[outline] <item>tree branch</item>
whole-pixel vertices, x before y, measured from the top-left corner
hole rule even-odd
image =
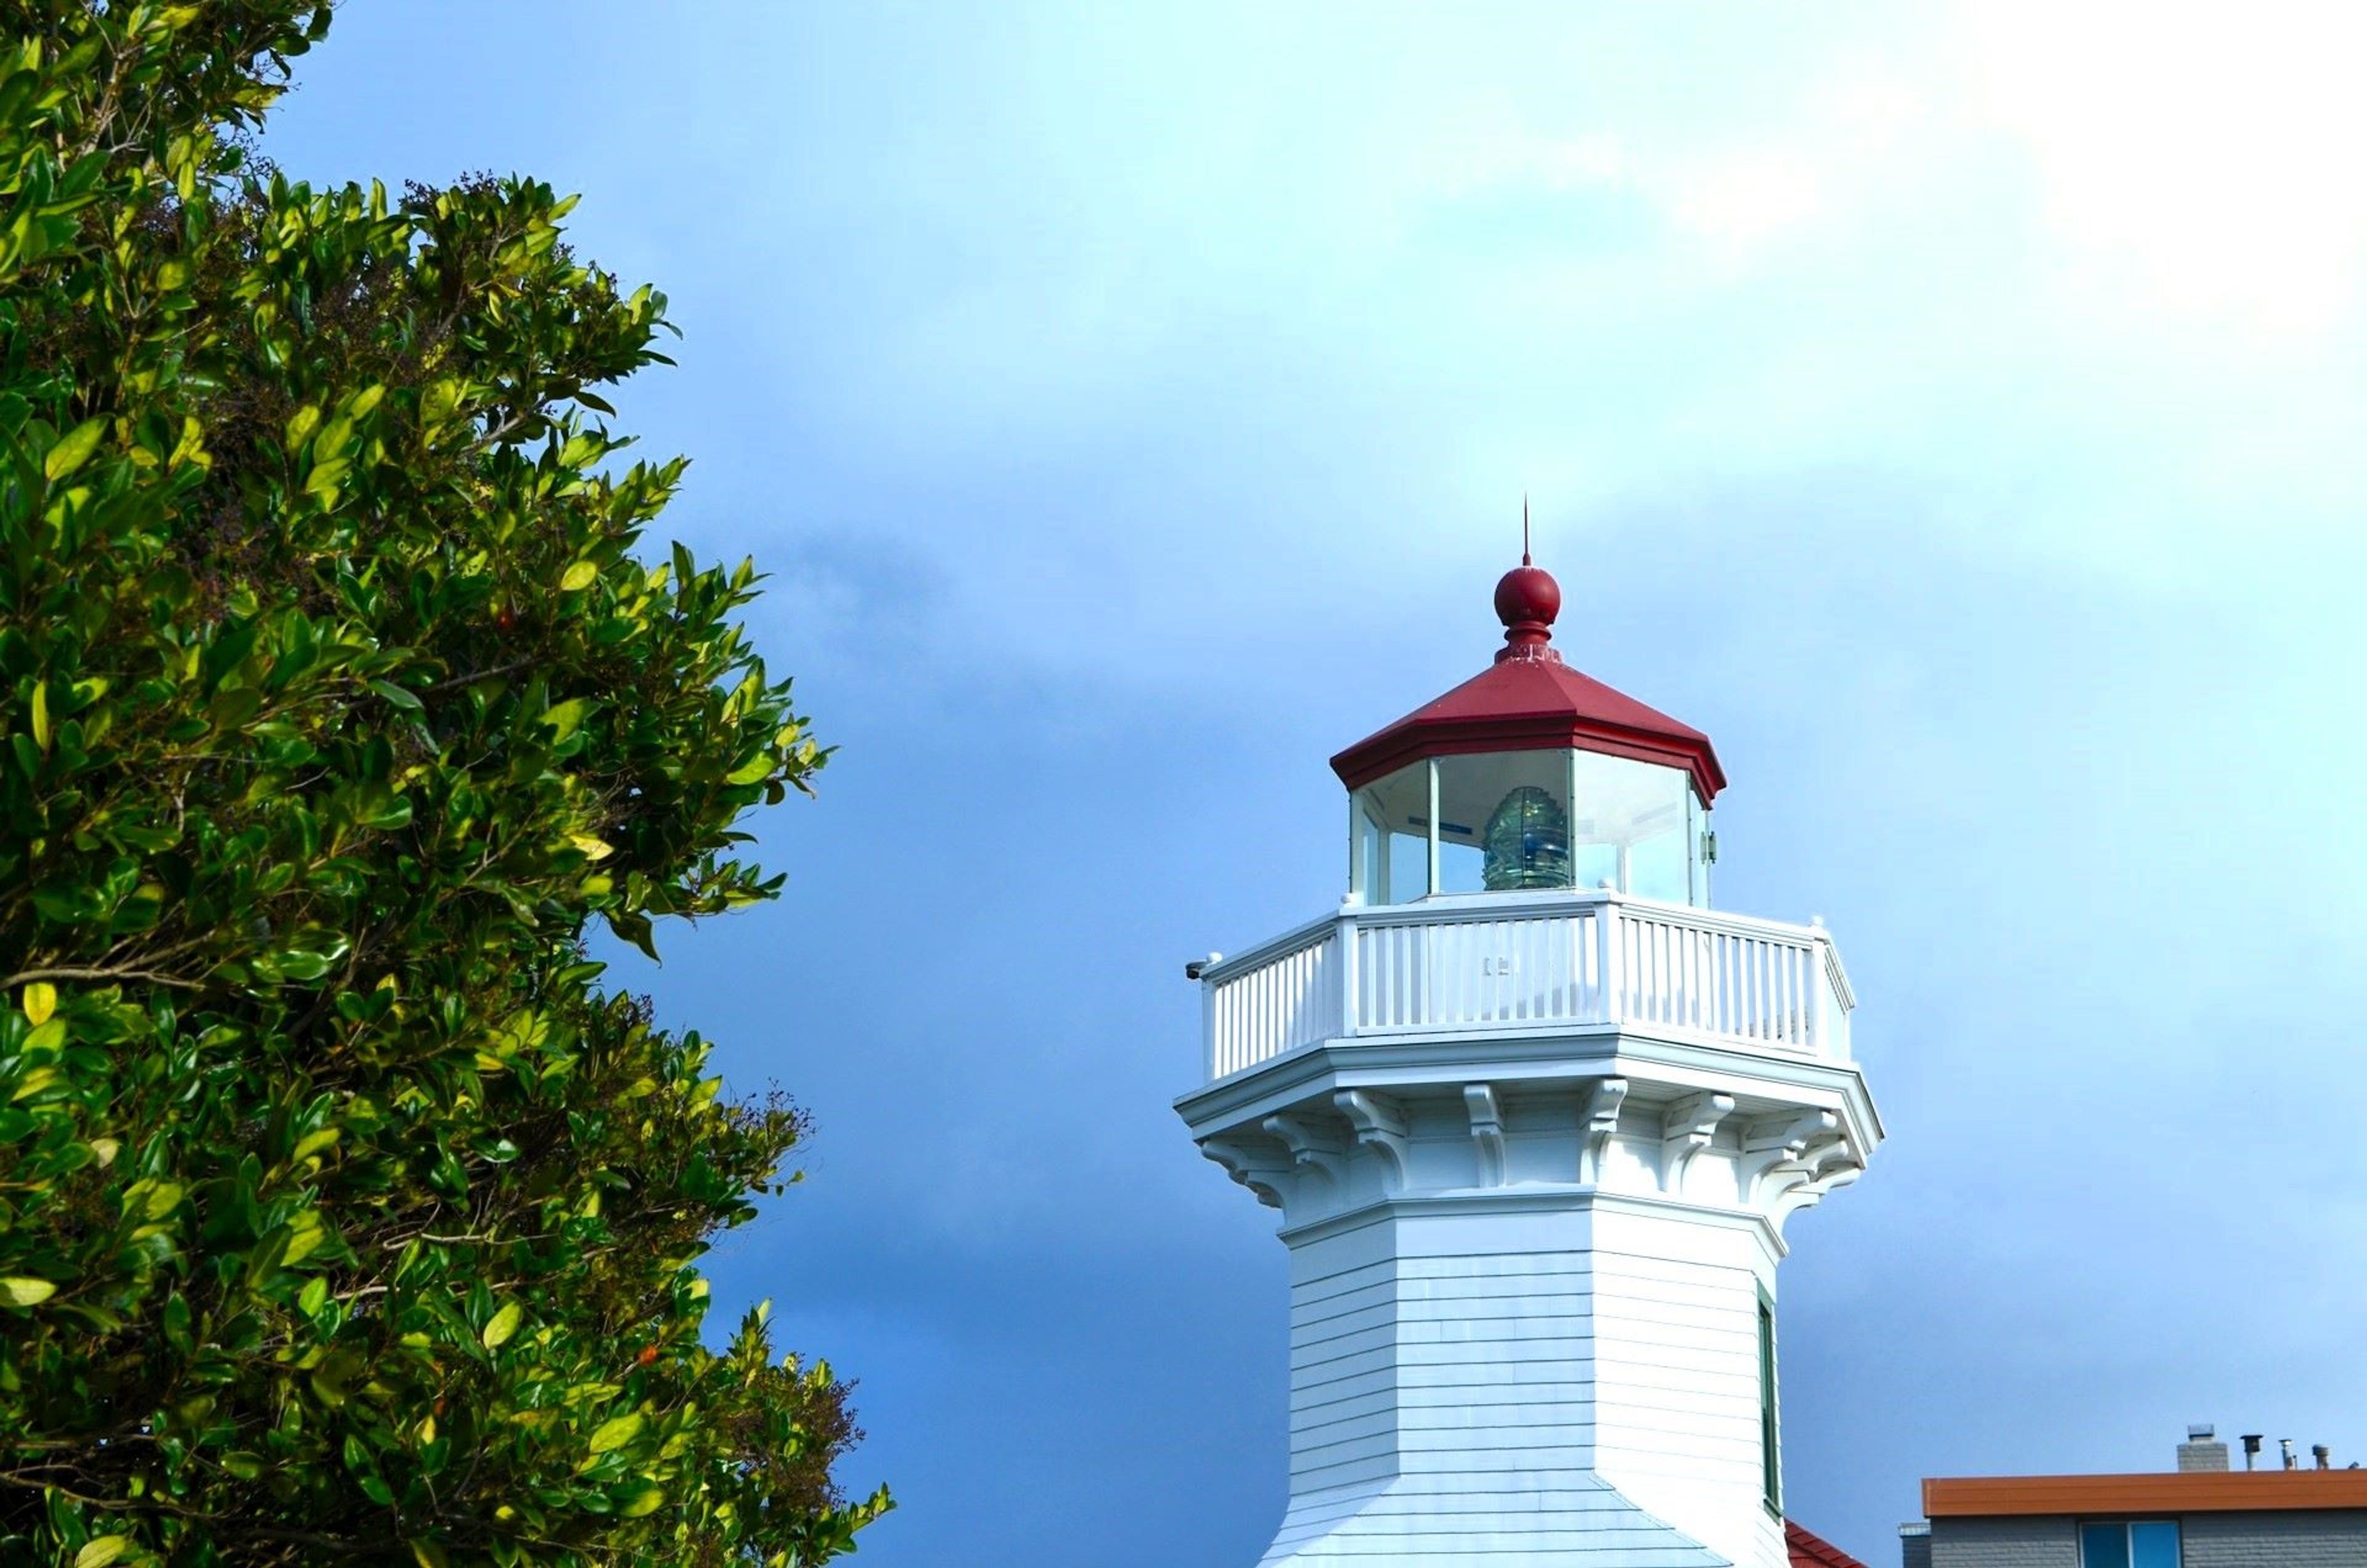
[[[0,979],[0,989],[13,988],[22,984],[48,980],[138,980],[193,990],[205,989],[204,982],[142,969],[122,966],[60,966],[28,969]]]

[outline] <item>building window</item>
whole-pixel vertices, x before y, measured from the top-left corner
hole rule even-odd
[[[2112,1521],[2082,1524],[2079,1533],[2080,1568],[2181,1568],[2180,1527],[2176,1521]]]
[[[1782,1505],[1774,1321],[1772,1304],[1762,1289],[1759,1295],[1757,1317],[1763,1495],[1766,1507],[1780,1515]]]

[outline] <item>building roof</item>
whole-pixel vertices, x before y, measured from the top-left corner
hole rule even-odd
[[[1786,1541],[1791,1568],[1869,1568],[1862,1561],[1841,1551],[1795,1522],[1787,1520],[1785,1524]]]
[[[2367,1509],[2367,1470],[2293,1471],[2278,1470],[2026,1477],[1927,1478],[1922,1482],[1923,1511],[1930,1517],[2152,1513],[2159,1515],[2319,1509]]]
[[[1332,757],[1331,767],[1349,789],[1359,789],[1413,761],[1435,756],[1572,748],[1687,770],[1704,806],[1725,785],[1726,778],[1706,735],[1565,665],[1550,644],[1551,626],[1559,609],[1560,592],[1548,574],[1524,561],[1499,583],[1495,607],[1506,626],[1505,642],[1489,669]]]

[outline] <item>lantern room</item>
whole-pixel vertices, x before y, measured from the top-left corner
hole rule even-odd
[[[1441,894],[1605,888],[1645,898],[1706,908],[1714,844],[1707,812],[1725,779],[1707,736],[1566,666],[1550,640],[1562,596],[1553,578],[1524,558],[1496,588],[1495,605],[1506,639],[1489,670],[1332,758],[1332,767],[1351,794],[1350,900],[1370,905],[1401,904]]]

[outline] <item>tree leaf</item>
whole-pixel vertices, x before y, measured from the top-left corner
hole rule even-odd
[[[144,1178],[126,1189],[122,1200],[124,1213],[129,1214],[136,1208],[147,1221],[159,1221],[179,1205],[186,1190],[180,1183]]]
[[[366,683],[369,688],[398,706],[413,712],[424,712],[425,704],[417,694],[403,687],[384,680],[372,679]]]
[[[596,563],[585,559],[572,564],[561,576],[560,585],[562,592],[579,591],[591,585],[598,577],[599,569]]]
[[[15,1306],[28,1307],[48,1300],[57,1291],[54,1282],[41,1279],[28,1277],[0,1277],[0,1303]]]
[[[520,1305],[514,1302],[505,1304],[487,1322],[481,1335],[482,1345],[489,1350],[499,1348],[513,1337],[522,1322],[523,1314]]]
[[[289,1235],[280,1263],[282,1267],[291,1267],[310,1256],[328,1240],[328,1233],[317,1213],[307,1213],[294,1223],[296,1227]]]
[[[300,982],[318,980],[327,975],[332,962],[326,954],[301,949],[289,949],[272,955],[272,964],[283,979]]]
[[[124,1555],[131,1544],[130,1537],[120,1534],[109,1534],[92,1539],[82,1547],[74,1559],[74,1568],[107,1568]]]
[[[23,990],[21,1003],[24,1013],[30,1023],[38,1027],[48,1022],[55,1009],[56,992],[53,985],[43,980],[28,984]]]
[[[611,1451],[633,1440],[641,1431],[645,1424],[644,1416],[638,1411],[605,1421],[593,1434],[589,1447],[590,1453],[596,1456]]]
[[[590,712],[593,705],[589,699],[578,697],[552,705],[542,714],[541,722],[552,730],[554,740],[564,740],[577,729]]]
[[[51,447],[43,461],[44,475],[51,483],[63,479],[81,467],[97,447],[108,423],[104,416],[96,416],[83,422],[62,436]]]

